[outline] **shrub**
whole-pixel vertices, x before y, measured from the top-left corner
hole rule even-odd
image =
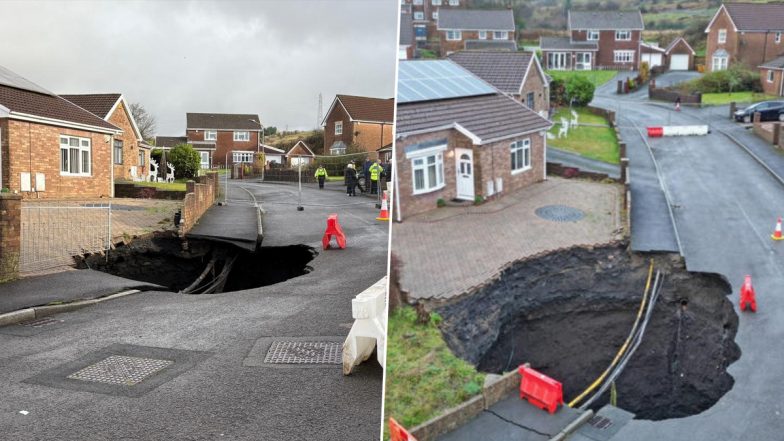
[[[484,202],[484,198],[480,195],[476,195],[474,201],[475,205],[479,205],[483,203]]]
[[[0,189],[0,193],[9,193],[11,189],[3,187],[5,188]]]
[[[551,107],[567,105],[567,100],[565,90],[565,84],[563,79],[558,78],[554,78],[550,84],[550,97]]]
[[[733,64],[726,70],[707,73],[700,78],[691,81],[683,84],[680,89],[686,92],[691,93],[697,92],[704,93],[717,93],[741,91],[750,91],[757,92],[761,91],[761,86],[758,75],[746,67],[740,64]]]
[[[195,177],[200,167],[200,155],[190,144],[182,144],[176,146],[169,151],[166,156],[167,161],[171,163],[175,169],[175,178],[191,178]],[[162,163],[161,167],[166,167]]]
[[[438,198],[436,202],[438,208],[439,207],[440,208],[446,206],[446,203],[444,199],[442,198]]]
[[[642,62],[640,66],[639,76],[642,82],[647,82],[650,76],[650,70],[649,63],[647,62]]]
[[[565,88],[565,92],[567,97],[572,99],[577,106],[586,106],[592,101],[595,90],[595,85],[588,79],[582,76],[573,76],[566,81]]]

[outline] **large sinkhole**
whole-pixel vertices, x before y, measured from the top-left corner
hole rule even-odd
[[[576,248],[513,264],[496,279],[472,295],[436,309],[444,318],[442,329],[446,341],[455,354],[476,365],[479,370],[492,373],[507,372],[526,362],[536,369],[562,382],[567,402],[583,391],[605,370],[628,336],[637,315],[648,275],[650,256],[630,254],[623,245],[592,249]],[[734,380],[725,369],[740,357],[740,351],[734,340],[739,320],[728,298],[732,288],[721,275],[687,272],[679,256],[655,255],[655,267],[664,274],[663,285],[641,343],[616,381],[617,405],[636,414],[636,418],[654,420],[683,417],[699,413],[709,408],[733,386]],[[605,393],[590,406],[596,409],[608,402],[610,393]]]
[[[183,246],[184,242],[174,234],[159,232],[135,239],[110,251],[107,256],[103,254],[86,255],[77,259],[77,267],[83,269],[89,268],[125,278],[157,284],[178,292],[184,290],[191,293],[235,291],[270,285],[306,274],[313,269],[307,264],[318,254],[316,250],[306,245],[296,245],[276,247],[260,247],[253,253],[223,243],[200,240],[187,240],[187,247]],[[203,288],[212,288],[208,292]]]

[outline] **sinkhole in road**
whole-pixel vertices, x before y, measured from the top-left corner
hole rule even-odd
[[[662,288],[641,343],[616,381],[617,405],[636,414],[637,419],[659,420],[693,415],[708,409],[733,386],[734,380],[725,369],[740,357],[740,350],[734,340],[739,320],[728,297],[732,286],[718,274],[688,272],[678,255],[642,255],[629,253],[624,244],[592,248],[574,248],[514,263],[472,295],[435,309],[443,318],[441,329],[447,343],[454,353],[477,366],[481,372],[505,373],[528,361],[533,368],[564,383],[564,397],[567,402],[582,392],[605,370],[628,336],[639,308],[647,277],[650,257],[665,276]],[[595,410],[610,401],[608,392],[590,406]]]
[[[296,245],[272,247],[259,247],[254,254],[223,243],[201,240],[188,240],[188,249],[183,249],[183,242],[176,234],[168,232],[157,232],[137,238],[110,251],[107,258],[105,254],[91,254],[77,258],[77,268],[84,269],[89,268],[122,277],[157,284],[176,292],[184,290],[190,293],[210,292],[215,293],[237,291],[275,284],[310,272],[312,268],[308,265],[318,253],[315,249],[306,245]]]

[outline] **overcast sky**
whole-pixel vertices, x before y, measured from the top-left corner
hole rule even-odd
[[[0,10],[0,63],[5,67],[55,93],[123,93],[129,102],[140,102],[157,118],[157,135],[185,135],[185,112],[246,113],[259,114],[263,124],[281,129],[310,129],[316,127],[319,93],[323,94],[325,113],[336,93],[393,98],[397,47],[397,18],[398,0],[342,0],[320,1],[266,0],[262,1],[154,1],[90,1],[86,2],[64,1],[3,1]]]

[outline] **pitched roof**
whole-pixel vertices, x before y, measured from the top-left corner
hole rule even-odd
[[[183,136],[178,137],[166,136],[155,136],[155,146],[160,147],[174,147],[181,144],[187,144],[188,142],[187,137]]]
[[[43,119],[42,123],[56,125],[70,126],[87,129],[91,128],[98,129],[103,132],[114,133],[122,131],[118,128],[86,110],[62,98],[0,66],[0,106],[8,109],[9,117]]]
[[[409,46],[415,44],[415,37],[413,27],[413,22],[411,14],[400,13],[400,26],[399,41],[399,45],[407,45]]]
[[[641,52],[646,53],[665,53],[666,51],[665,49],[660,47],[657,45],[646,43],[640,42]]]
[[[269,145],[263,144],[261,146],[264,153],[273,154],[281,154],[285,153],[285,150],[274,147]]]
[[[107,118],[109,113],[122,95],[118,93],[110,93],[108,94],[61,94],[60,96],[86,110],[102,118]]]
[[[580,11],[570,10],[568,13],[568,26],[569,30],[644,30],[644,25],[642,15],[639,10],[599,11]]]
[[[740,31],[784,31],[784,3],[726,3],[722,6],[727,11],[736,27]]]
[[[315,157],[315,155],[311,149],[301,140],[300,140],[290,149],[288,153],[286,153],[286,157],[295,156],[310,156]],[[294,154],[295,150],[300,151],[303,153],[298,153]]]
[[[598,51],[598,43],[594,41],[576,42],[572,42],[569,37],[540,37],[540,46],[541,50],[579,50]]]
[[[529,52],[474,51],[462,51],[450,54],[448,58],[503,92],[508,93],[519,93],[522,84],[533,58],[533,54]]]
[[[777,58],[762,64],[763,65],[757,66],[761,68],[780,70],[784,70],[784,56],[782,56]]]
[[[490,10],[448,9],[439,9],[437,25],[438,30],[476,30],[499,31],[515,31],[515,23],[512,9]]]
[[[395,106],[394,99],[390,98],[377,98],[337,94],[333,106],[339,101],[343,106],[351,119],[357,121],[393,123]]]
[[[454,128],[470,135],[478,145],[539,130],[549,129],[552,123],[510,97],[499,94],[445,100],[408,103],[399,105],[397,113],[397,136],[405,136],[410,134],[431,132],[448,128]]]
[[[678,37],[669,44],[665,50],[665,53],[668,54],[681,42],[686,45],[692,54],[696,54],[696,53],[689,43],[682,37]]]
[[[209,113],[186,113],[186,125],[187,129],[205,129],[228,130],[261,130],[260,117],[255,114],[231,114]]]
[[[465,40],[465,50],[484,50],[507,51],[517,51],[517,43],[513,40]]]

